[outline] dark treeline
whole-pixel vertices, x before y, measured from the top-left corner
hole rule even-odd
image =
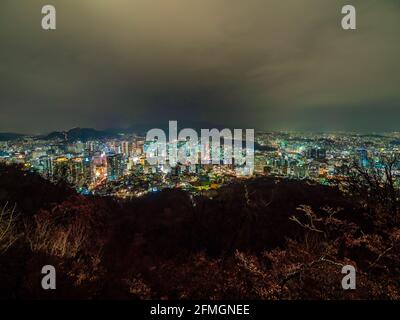
[[[399,299],[400,260],[399,247],[400,232],[396,220],[388,222],[388,209],[366,203],[359,194],[334,187],[321,186],[307,181],[293,181],[270,178],[258,178],[235,183],[206,196],[193,196],[181,190],[167,190],[130,201],[81,196],[66,186],[52,184],[36,175],[14,166],[1,166],[0,171],[0,203],[2,210],[0,225],[0,298],[93,299],[303,299]],[[341,267],[349,263],[357,268],[357,290],[344,291],[341,285]],[[44,291],[41,286],[41,267],[50,264],[57,269],[57,290]]]

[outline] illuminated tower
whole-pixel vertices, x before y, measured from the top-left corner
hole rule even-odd
[[[123,141],[121,144],[122,153],[125,157],[129,157],[131,153],[131,144],[127,141]]]
[[[359,157],[359,162],[360,166],[365,167],[367,167],[369,163],[367,150],[365,149],[359,149],[357,150]]]
[[[108,155],[107,158],[107,177],[108,181],[116,181],[123,176],[123,158],[122,154],[114,154],[112,155]]]

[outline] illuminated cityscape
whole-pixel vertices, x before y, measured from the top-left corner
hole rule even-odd
[[[0,11],[0,300],[29,301],[29,308],[17,308],[10,302],[10,311],[30,310],[36,300],[41,314],[56,316],[42,302],[67,301],[55,311],[77,313],[71,303],[82,299],[104,315],[106,301],[124,300],[110,309],[113,319],[123,312],[139,319],[194,318],[239,315],[252,319],[271,314],[271,308],[276,301],[280,313],[301,309],[296,300],[307,300],[307,314],[324,315],[313,310],[309,302],[355,300],[357,315],[367,300],[400,301],[400,1],[233,0],[87,0],[79,1],[1,0]],[[343,316],[342,304],[331,307]],[[377,308],[380,314],[388,308]]]
[[[167,164],[157,165],[150,165],[146,159],[146,149],[148,145],[144,137],[124,134],[117,137],[82,141],[78,140],[70,142],[59,138],[52,139],[33,137],[25,137],[14,140],[0,142],[0,161],[4,163],[14,163],[22,165],[25,169],[38,173],[45,178],[53,182],[65,182],[84,195],[114,196],[120,198],[131,198],[168,188],[178,188],[197,194],[212,196],[214,191],[223,185],[239,179],[245,179],[249,177],[234,170],[235,164],[213,164],[179,165],[172,167]],[[306,179],[328,185],[345,177],[349,174],[351,167],[355,161],[362,167],[384,168],[381,162],[382,156],[393,156],[400,152],[400,133],[377,134],[326,133],[266,132],[257,132],[253,174],[250,176],[268,176],[302,180]],[[400,168],[394,168],[395,182],[400,180]],[[185,144],[177,144],[181,147]]]

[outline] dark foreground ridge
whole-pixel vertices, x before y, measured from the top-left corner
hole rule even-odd
[[[219,189],[212,197],[194,197],[180,190],[168,190],[131,201],[118,201],[114,199],[80,196],[66,186],[52,184],[31,173],[23,171],[16,167],[0,167],[0,205],[4,208],[0,227],[5,235],[0,240],[0,298],[91,299],[299,299],[400,299],[400,257],[399,250],[400,230],[397,224],[387,223],[376,209],[367,206],[359,199],[344,194],[337,188],[281,179],[261,178],[236,183]],[[57,290],[44,291],[41,286],[41,268],[45,265],[54,265],[57,271]],[[346,290],[341,287],[342,265],[355,265],[357,272],[357,290]]]

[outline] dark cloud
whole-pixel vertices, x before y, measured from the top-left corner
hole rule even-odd
[[[400,118],[400,67],[398,61],[400,54],[400,6],[397,0],[354,0],[350,2],[357,8],[358,27],[357,31],[345,31],[340,28],[341,7],[349,1],[297,0],[168,0],[51,0],[57,9],[57,31],[47,32],[40,29],[41,7],[48,2],[36,0],[2,0],[0,7],[0,104],[1,108],[0,131],[41,132],[78,126],[88,126],[100,128],[155,123],[177,119],[183,124],[197,122],[217,123],[228,126],[274,129],[287,128],[317,128],[371,130],[385,130],[400,129],[395,120]]]

